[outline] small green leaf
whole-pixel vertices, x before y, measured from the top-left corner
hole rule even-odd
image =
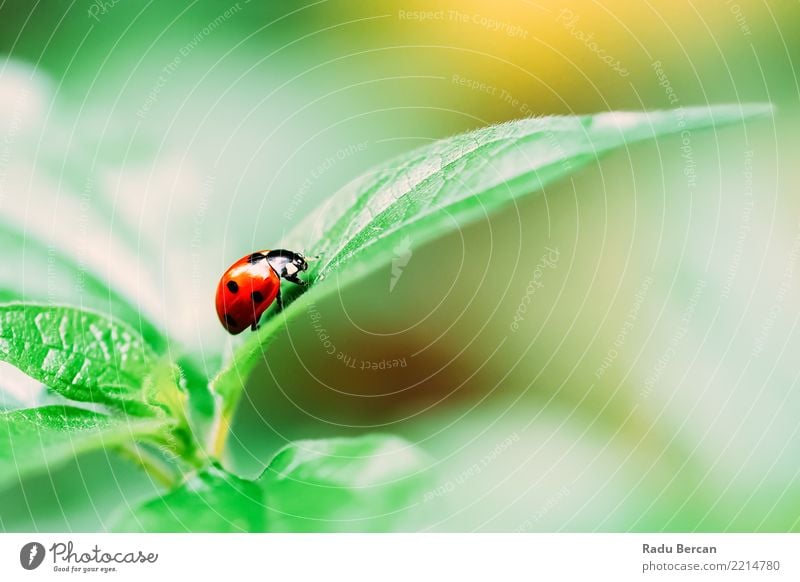
[[[99,314],[67,307],[53,307],[31,304],[0,304],[0,359],[8,362],[70,400],[111,405],[135,414],[152,414],[157,411],[149,405],[153,401],[146,392],[145,380],[156,363],[156,355],[135,330],[124,324],[112,321]]]
[[[211,467],[192,477],[179,487],[165,495],[149,501],[119,518],[114,529],[123,532],[264,532],[264,512],[261,489],[253,482],[241,479],[216,467]]]
[[[193,369],[184,363],[179,365],[167,360],[161,360],[153,367],[151,372],[144,381],[145,391],[151,403],[156,404],[167,411],[169,416],[174,422],[172,434],[174,438],[171,444],[173,451],[185,460],[198,467],[206,465],[208,460],[207,449],[208,434],[213,410],[213,401],[206,382],[201,383],[197,377],[187,377],[186,371],[193,373]]]
[[[189,397],[192,414],[198,422],[204,423],[210,421],[214,415],[215,405],[214,394],[211,392],[207,375],[203,368],[204,363],[198,362],[196,358],[190,355],[185,355],[177,359],[177,365],[180,367],[182,375]]]
[[[443,140],[414,151],[362,177],[341,190],[298,225],[285,242],[288,248],[302,248],[320,256],[320,260],[312,264],[310,275],[318,279],[349,266],[348,277],[374,269],[374,261],[384,266],[391,257],[391,246],[400,240],[396,235],[410,236],[414,246],[482,216],[520,196],[539,191],[548,184],[571,174],[609,152],[631,144],[681,132],[716,127],[771,113],[769,105],[724,105],[712,107],[696,107],[673,111],[637,112],[606,112],[593,115],[533,118],[493,126]],[[387,237],[394,241],[387,246]]]
[[[210,389],[208,378],[187,359],[183,359],[178,362],[182,372],[183,384],[188,394],[188,410],[186,414],[193,441],[198,445],[197,454],[207,458],[213,453],[213,439],[217,437],[214,431],[215,427],[217,399]]]
[[[305,440],[292,443],[277,454],[259,479],[265,495],[269,531],[295,532],[392,531],[413,526],[414,511],[418,511],[424,487],[428,484],[429,457],[414,445],[398,437],[379,435],[367,435],[357,438],[338,438],[323,440]]]
[[[591,115],[526,119],[481,129],[434,143],[394,160],[346,186],[296,227],[282,246],[321,256],[306,274],[312,283],[308,291],[288,305],[279,316],[272,317],[240,347],[231,362],[213,381],[213,387],[223,400],[223,429],[229,421],[247,379],[275,333],[307,307],[391,262],[394,247],[409,241],[416,247],[476,220],[482,219],[522,196],[538,193],[551,182],[567,177],[603,155],[638,142],[735,123],[772,113],[771,105],[748,104],[685,108],[673,111],[639,112],[608,112]]]
[[[81,453],[96,449],[111,447],[130,442],[136,438],[159,435],[165,427],[164,422],[153,419],[143,419],[128,417],[112,417],[86,410],[67,406],[49,406],[0,413],[0,488],[35,472],[54,468]]]

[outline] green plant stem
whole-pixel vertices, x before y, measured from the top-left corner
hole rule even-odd
[[[280,327],[287,325],[287,314],[288,305],[281,313],[275,314],[264,322],[259,330],[253,337],[260,338],[256,341],[250,340],[243,349],[253,351],[244,358],[239,365],[228,366],[213,379],[210,387],[215,399],[215,406],[214,423],[210,432],[208,448],[213,459],[220,461],[223,455],[233,418],[241,398],[245,383],[263,355],[267,345],[271,342]],[[292,304],[297,303],[305,296],[301,294]]]
[[[121,453],[125,456],[139,465],[156,481],[167,488],[171,489],[178,485],[180,481],[179,475],[164,462],[138,444],[134,443],[130,443],[121,447]]]
[[[220,406],[215,415],[214,427],[212,431],[209,446],[212,458],[220,461],[224,452],[230,428],[231,419],[229,415]]]

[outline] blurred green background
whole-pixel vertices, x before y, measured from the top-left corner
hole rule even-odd
[[[93,286],[91,276],[117,281],[142,312],[173,338],[175,354],[190,353],[212,373],[236,344],[217,323],[211,302],[218,277],[233,260],[255,249],[275,247],[294,224],[344,184],[391,156],[457,132],[531,115],[670,108],[709,103],[771,101],[778,106],[774,120],[661,141],[618,154],[504,213],[425,246],[396,249],[399,273],[388,268],[316,307],[326,340],[308,318],[282,333],[251,380],[231,438],[230,462],[245,475],[255,475],[287,440],[379,431],[405,435],[432,455],[437,483],[425,496],[425,521],[414,528],[438,531],[637,531],[680,530],[786,531],[800,529],[797,334],[800,206],[797,202],[799,4],[757,2],[525,2],[137,2],[10,2],[0,6],[0,215],[3,224],[1,288],[30,298],[114,312],[115,300]],[[95,454],[1,494],[0,530],[102,530],[115,510],[153,494],[149,480],[111,454]],[[10,409],[49,398],[5,365],[0,370],[0,405]],[[87,274],[79,279],[59,271],[60,252],[78,257]]]

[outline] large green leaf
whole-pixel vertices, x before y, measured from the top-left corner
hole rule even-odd
[[[70,400],[107,404],[123,409],[128,413],[144,414],[156,412],[149,404],[155,400],[147,392],[154,384],[145,382],[157,361],[157,356],[133,328],[95,313],[71,308],[19,303],[0,305],[0,359],[10,363]]]
[[[413,528],[415,515],[420,510],[424,489],[429,483],[429,458],[418,448],[401,438],[374,434],[355,438],[338,438],[323,440],[304,440],[293,443],[280,451],[265,470],[259,480],[264,490],[269,531],[294,532],[386,531]]]
[[[264,531],[264,514],[261,489],[253,482],[241,479],[219,468],[213,466],[198,474],[193,476],[180,486],[167,494],[147,502],[120,517],[115,526],[116,531],[133,532],[253,532]]]
[[[770,105],[724,105],[651,112],[609,112],[591,115],[526,119],[474,131],[429,145],[401,157],[351,183],[296,227],[283,246],[303,250],[310,255],[321,255],[309,272],[310,288],[279,315],[269,320],[239,348],[231,362],[213,381],[213,386],[223,399],[223,429],[229,421],[245,383],[266,346],[278,330],[303,311],[306,306],[340,289],[336,283],[347,284],[391,263],[394,248],[405,240],[417,246],[498,210],[522,196],[540,192],[546,185],[572,174],[607,153],[635,143],[678,133],[690,140],[692,131],[734,123],[771,113]]]
[[[158,435],[166,428],[163,421],[130,417],[113,417],[82,409],[65,406],[48,406],[39,408],[24,409],[0,413],[0,487],[7,485],[32,473],[53,468],[84,452],[105,447],[111,447],[130,442],[138,437]]]

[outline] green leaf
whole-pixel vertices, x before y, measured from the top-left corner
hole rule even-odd
[[[0,304],[0,359],[11,364],[70,400],[111,405],[135,414],[152,414],[157,411],[149,405],[153,400],[148,393],[146,380],[157,360],[156,355],[135,330],[124,324],[112,321],[99,314],[67,307],[53,307],[31,304]]]
[[[200,450],[196,453],[206,456],[211,452],[214,437],[215,415],[217,403],[214,395],[211,390],[207,376],[195,359],[188,355],[178,359],[177,363],[181,371],[182,385],[188,396],[186,417],[188,426],[192,434],[192,441],[198,444]]]
[[[684,108],[672,111],[640,112],[608,112],[591,115],[526,119],[481,129],[434,143],[392,161],[352,182],[298,225],[282,246],[305,251],[307,255],[320,255],[307,274],[309,289],[284,309],[280,315],[271,318],[239,348],[231,362],[211,383],[223,401],[223,430],[229,421],[246,381],[273,336],[308,306],[366,275],[391,263],[394,247],[407,242],[416,247],[490,214],[520,197],[537,193],[550,183],[566,177],[608,153],[638,142],[676,134],[691,135],[692,131],[721,126],[772,113],[771,105],[758,104]]]
[[[166,410],[174,423],[172,434],[174,438],[170,444],[173,451],[186,461],[191,463],[197,468],[208,464],[207,444],[213,408],[213,401],[206,382],[200,383],[198,378],[191,375],[198,373],[184,361],[182,366],[168,360],[161,360],[154,367],[145,380],[145,390],[151,402]]]
[[[411,237],[416,245],[475,219],[520,196],[538,191],[551,182],[572,174],[601,155],[634,143],[676,133],[720,126],[771,112],[771,107],[763,105],[727,105],[647,113],[611,112],[582,116],[533,118],[498,125],[450,138],[416,150],[363,177],[342,190],[296,227],[286,243],[289,247],[309,249],[321,257],[311,274],[318,279],[348,266],[363,273],[373,269],[370,260],[385,264],[392,253],[385,240],[401,233]],[[357,265],[352,265],[353,258],[368,251],[368,255],[360,257]]]
[[[429,483],[429,460],[426,454],[412,444],[398,437],[381,435],[367,435],[357,438],[338,438],[323,440],[304,440],[293,443],[280,451],[265,470],[259,481],[265,493],[269,531],[294,532],[396,531],[413,527],[414,513],[419,511],[424,489]]]
[[[162,496],[147,502],[120,517],[115,526],[115,531],[132,532],[264,532],[264,512],[261,489],[254,482],[241,479],[216,467],[212,467],[192,477],[176,489]]]
[[[160,434],[165,426],[164,421],[126,417],[112,417],[87,410],[65,406],[49,406],[0,413],[0,488],[35,472],[52,469],[81,453],[96,449],[117,446],[131,441],[136,438]]]
[[[5,303],[17,301],[21,301],[22,297],[15,291],[4,288],[0,288],[0,303]]]
[[[243,480],[214,465],[189,479],[178,488],[123,514],[116,523],[115,531],[155,532],[370,531],[395,531],[409,525],[413,512],[421,506],[423,485],[427,485],[428,457],[413,445],[397,437],[374,435],[367,435],[360,438],[298,441],[281,450],[257,481]]]

